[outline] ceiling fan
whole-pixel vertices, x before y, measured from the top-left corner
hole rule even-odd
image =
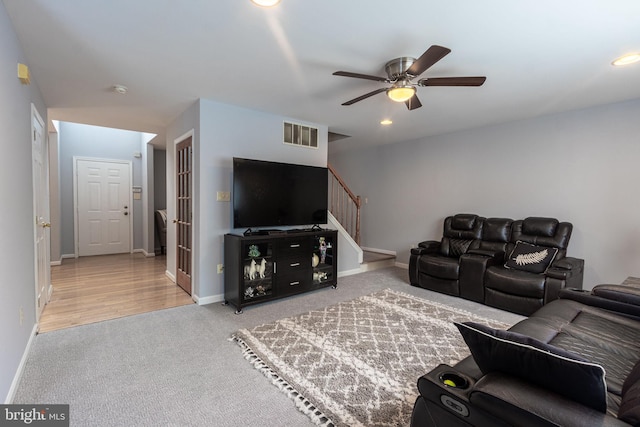
[[[391,60],[385,64],[386,78],[382,77],[344,71],[335,71],[333,75],[365,79],[387,83],[392,85],[391,87],[378,89],[341,104],[347,106],[363,100],[379,93],[386,92],[389,98],[397,102],[405,102],[409,110],[413,110],[423,106],[416,95],[416,86],[481,86],[485,81],[487,77],[446,77],[424,78],[412,83],[412,80],[420,75],[449,53],[450,49],[437,45],[433,45],[417,59],[410,57],[402,57]]]

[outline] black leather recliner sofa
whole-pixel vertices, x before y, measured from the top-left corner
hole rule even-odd
[[[591,292],[569,289],[562,290],[558,299],[537,310],[532,316],[518,323],[507,331],[492,330],[486,326],[470,323],[457,325],[473,354],[454,366],[440,365],[418,380],[419,395],[414,405],[411,427],[529,426],[597,427],[640,426],[640,288],[617,285],[598,285]]]
[[[567,249],[573,228],[571,223],[559,221],[553,218],[530,217],[523,220],[514,220],[507,218],[486,218],[472,214],[458,214],[444,219],[443,238],[439,241],[424,241],[411,250],[409,265],[409,278],[412,285],[471,300],[524,315],[529,315],[547,303],[557,298],[561,288],[582,288],[584,260],[567,256]]]

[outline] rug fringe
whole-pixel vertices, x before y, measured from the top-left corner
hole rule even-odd
[[[251,363],[253,367],[262,373],[271,380],[272,384],[276,385],[280,391],[284,393],[293,400],[298,410],[306,415],[317,425],[323,427],[335,427],[334,423],[323,413],[284,379],[281,377],[262,360],[250,347],[242,338],[234,334],[229,338],[234,341],[242,348],[242,354],[245,359]]]

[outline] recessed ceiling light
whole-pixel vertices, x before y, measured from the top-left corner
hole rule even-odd
[[[276,5],[281,1],[279,0],[251,0],[253,3],[259,6],[264,7],[272,7]]]
[[[127,93],[128,89],[126,86],[118,84],[116,84],[112,86],[112,90],[116,93],[123,95]]]
[[[612,65],[618,66],[627,65],[640,61],[640,53],[634,53],[630,54],[624,55],[616,59],[612,62]]]
[[[394,122],[392,120],[388,119],[384,119],[380,121],[380,124],[386,126],[390,125]]]

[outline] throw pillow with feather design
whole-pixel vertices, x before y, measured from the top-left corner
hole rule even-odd
[[[517,241],[515,246],[508,258],[505,264],[505,268],[520,270],[540,274],[544,273],[548,268],[556,257],[558,250],[557,248],[548,247],[535,245],[521,241]]]

